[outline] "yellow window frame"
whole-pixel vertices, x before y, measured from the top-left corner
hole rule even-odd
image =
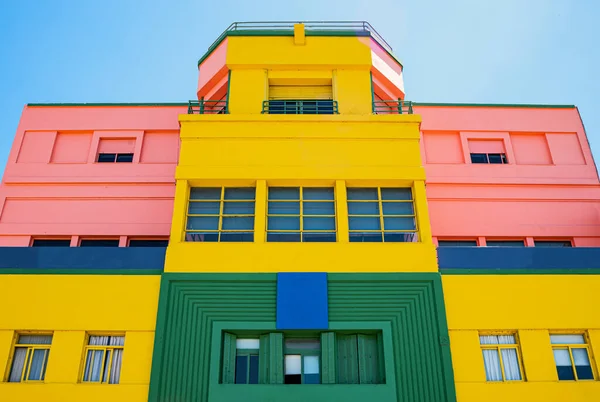
[[[254,233],[254,227],[252,230],[236,229],[223,229],[223,218],[236,217],[255,217],[256,209],[256,187],[250,186],[222,186],[218,187],[202,186],[190,187],[188,194],[188,204],[186,210],[186,219],[185,234],[204,233],[216,233],[218,236],[218,242],[221,242],[221,233]],[[217,230],[191,230],[187,229],[187,224],[189,217],[218,217],[218,223]],[[224,214],[224,202],[246,202],[246,203],[250,202],[254,203],[254,214]],[[219,202],[219,214],[190,214],[189,209],[190,203],[202,203],[205,202]],[[220,199],[211,199],[193,200],[189,197],[192,188],[220,188]],[[225,190],[229,188],[251,188],[255,190],[254,199],[245,199],[235,200],[225,199]]]
[[[501,382],[525,382],[525,373],[521,354],[520,343],[518,333],[514,332],[489,332],[487,333],[479,333],[479,336],[508,336],[506,335],[514,336],[515,340],[515,344],[480,344],[481,350],[496,350],[498,354],[501,368],[502,380]],[[506,378],[504,364],[502,355],[501,351],[505,349],[515,349],[519,366],[521,380],[507,380]],[[488,382],[500,382],[498,381],[485,381]],[[484,363],[485,366],[485,360]]]
[[[382,233],[382,242],[385,242],[385,238],[383,235],[387,233],[413,233],[417,234],[417,241],[419,230],[416,214],[416,209],[414,201],[414,189],[411,187],[372,187],[352,186],[347,189],[358,188],[376,188],[378,200],[351,200],[347,199],[347,204],[354,203],[369,203],[378,202],[379,214],[351,214],[348,211],[348,219],[355,217],[372,217],[370,218],[379,217],[381,230],[355,230],[349,229],[349,233]],[[415,230],[385,230],[384,218],[407,218],[412,217],[415,224]],[[406,214],[397,215],[389,214],[384,214],[383,207],[384,202],[386,203],[390,202],[411,203],[413,207],[413,214],[408,215]],[[382,189],[401,189],[408,188],[411,192],[411,200],[383,200],[381,192]]]
[[[337,221],[337,209],[335,195],[335,186],[307,186],[270,186],[273,188],[299,188],[299,199],[290,200],[272,199],[269,198],[270,193],[267,187],[267,209],[265,226],[267,233],[296,233],[300,234],[300,242],[304,242],[302,234],[306,232],[311,233],[334,233],[336,236],[336,243],[337,241],[337,232],[338,228]],[[299,217],[300,230],[270,230],[268,223],[269,217]],[[308,215],[304,214],[304,202],[310,203],[313,202],[325,202],[332,203],[334,208],[334,215]],[[269,202],[280,202],[285,203],[290,202],[299,202],[300,207],[299,214],[268,214],[268,208]],[[335,230],[304,230],[304,217],[311,218],[334,218]],[[332,189],[333,193],[333,199],[318,199],[304,200],[304,188],[317,188]]]
[[[8,381],[12,368],[17,348],[25,348],[27,349],[24,362],[29,362],[24,365],[20,375],[20,379],[19,382],[34,383],[43,383],[46,379],[34,380],[25,379],[25,374],[30,374],[31,366],[33,362],[33,355],[36,350],[44,350],[44,364],[41,368],[40,376],[41,378],[41,372],[44,372],[47,367],[47,360],[52,344],[30,344],[18,343],[19,338],[21,335],[44,336],[53,336],[53,333],[45,332],[41,333],[20,332],[15,334],[13,341],[13,345],[11,349],[11,353],[8,366],[5,377],[5,381]]]
[[[111,378],[112,362],[115,350],[124,350],[124,345],[89,345],[90,339],[93,336],[121,337],[125,337],[125,334],[103,334],[93,333],[87,335],[83,355],[83,362],[80,377],[80,382],[94,384],[108,384]],[[99,377],[100,381],[85,380],[86,368],[88,365],[88,360],[87,356],[89,351],[103,351],[101,368]],[[89,365],[93,366],[96,353],[92,353]],[[105,367],[109,368],[106,374],[106,381],[101,380],[105,377]],[[107,354],[110,356],[107,367],[106,363]],[[106,353],[110,350],[110,354]]]
[[[574,374],[574,380],[559,380],[562,381],[594,381],[597,379],[597,375],[593,357],[587,332],[563,332],[558,331],[554,332],[550,332],[550,335],[579,335],[583,336],[585,344],[551,344],[553,352],[556,349],[567,349],[569,354],[571,366]],[[572,351],[572,349],[585,349],[589,360],[593,378],[591,379],[579,379],[576,368]]]

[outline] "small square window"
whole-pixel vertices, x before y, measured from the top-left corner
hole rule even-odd
[[[585,334],[551,334],[550,337],[559,380],[573,381],[588,380],[594,380],[594,374],[591,362],[589,345]]]
[[[119,163],[129,163],[133,162],[133,153],[125,153],[121,154],[117,154],[116,158],[116,162]]]
[[[99,153],[98,156],[97,162],[100,163],[114,163],[116,159],[117,154],[113,153]]]
[[[86,346],[84,354],[85,358],[85,364],[83,372],[82,382],[88,382],[110,384],[118,384],[120,379],[121,367],[125,336],[102,336],[90,335],[88,341],[88,345]]]
[[[480,335],[480,343],[483,355],[487,381],[493,382],[500,381],[519,381],[523,380],[519,349],[515,334],[498,334],[496,335]]]
[[[52,335],[44,334],[19,334],[16,343],[14,347],[13,354],[8,382],[39,382],[44,381],[52,339]]]

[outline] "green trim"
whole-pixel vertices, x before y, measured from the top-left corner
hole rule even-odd
[[[438,103],[416,102],[413,101],[413,106],[440,106],[463,107],[493,107],[516,108],[551,108],[555,109],[566,108],[576,108],[576,105],[560,105],[538,104],[496,104],[474,103]]]
[[[43,269],[35,268],[37,269],[15,268],[14,269],[8,268],[4,269],[0,269],[0,275],[26,275],[30,274],[35,275],[161,275],[164,271],[161,269]]]
[[[226,114],[229,114],[229,105],[230,95],[231,81],[231,77],[232,73],[231,70],[228,70],[228,80],[227,85],[226,104]]]
[[[440,269],[440,273],[443,275],[600,275],[600,270],[592,268],[588,269],[571,269],[565,268],[563,269]]]
[[[374,88],[372,71],[370,71],[370,79],[371,89],[372,107],[372,113],[375,113],[375,107]]]
[[[143,107],[152,106],[164,106],[175,107],[186,106],[189,104],[186,102],[174,102],[172,103],[28,103],[27,106],[30,107],[84,107],[113,106]]]

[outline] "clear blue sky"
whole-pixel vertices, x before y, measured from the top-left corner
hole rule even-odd
[[[286,2],[265,0],[104,0],[100,1],[64,0],[2,0],[0,7],[0,172],[3,171],[23,106],[35,102],[168,102],[193,100],[197,78],[197,60],[222,31],[233,21],[310,20],[368,20],[390,44],[404,65],[407,99],[425,102],[456,102],[576,104],[580,109],[596,159],[600,163],[600,81],[598,74],[600,63],[600,2],[596,0],[376,0],[307,0]]]

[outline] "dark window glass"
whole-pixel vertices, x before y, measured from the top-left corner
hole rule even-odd
[[[572,247],[571,241],[541,241],[535,240],[535,247]]]
[[[168,245],[168,240],[144,239],[141,239],[137,240],[130,240],[129,243],[129,247],[167,247]]]
[[[570,366],[557,366],[557,371],[559,379],[560,380],[575,380],[574,372],[573,371],[572,366],[568,365]]]
[[[506,154],[502,153],[492,153],[488,154],[484,153],[471,153],[471,162],[474,164],[508,164]]]
[[[98,155],[98,159],[97,162],[100,163],[111,163],[115,162],[116,158],[116,154],[114,153],[101,153]]]
[[[32,247],[70,247],[71,240],[69,239],[34,239],[32,245]]]
[[[248,372],[248,356],[244,355],[236,356],[235,379],[235,384],[246,384],[248,380],[247,376]]]
[[[492,164],[502,164],[504,163],[503,156],[505,155],[501,154],[488,154],[489,163]]]
[[[439,240],[438,242],[438,246],[441,247],[476,247],[478,243],[474,240]]]
[[[133,153],[125,153],[123,154],[117,154],[116,161],[118,163],[131,163],[133,160]]]
[[[474,164],[487,164],[488,162],[487,154],[483,153],[472,153],[470,154],[471,158],[471,162]]]
[[[259,368],[259,356],[257,355],[251,355],[250,357],[249,378],[249,384],[258,384]]]
[[[286,374],[285,377],[285,384],[301,384],[302,375],[300,374]]]
[[[488,247],[525,247],[524,241],[487,241],[486,243]]]
[[[117,239],[112,240],[110,239],[82,239],[80,242],[80,247],[118,247],[119,245],[119,240]]]

